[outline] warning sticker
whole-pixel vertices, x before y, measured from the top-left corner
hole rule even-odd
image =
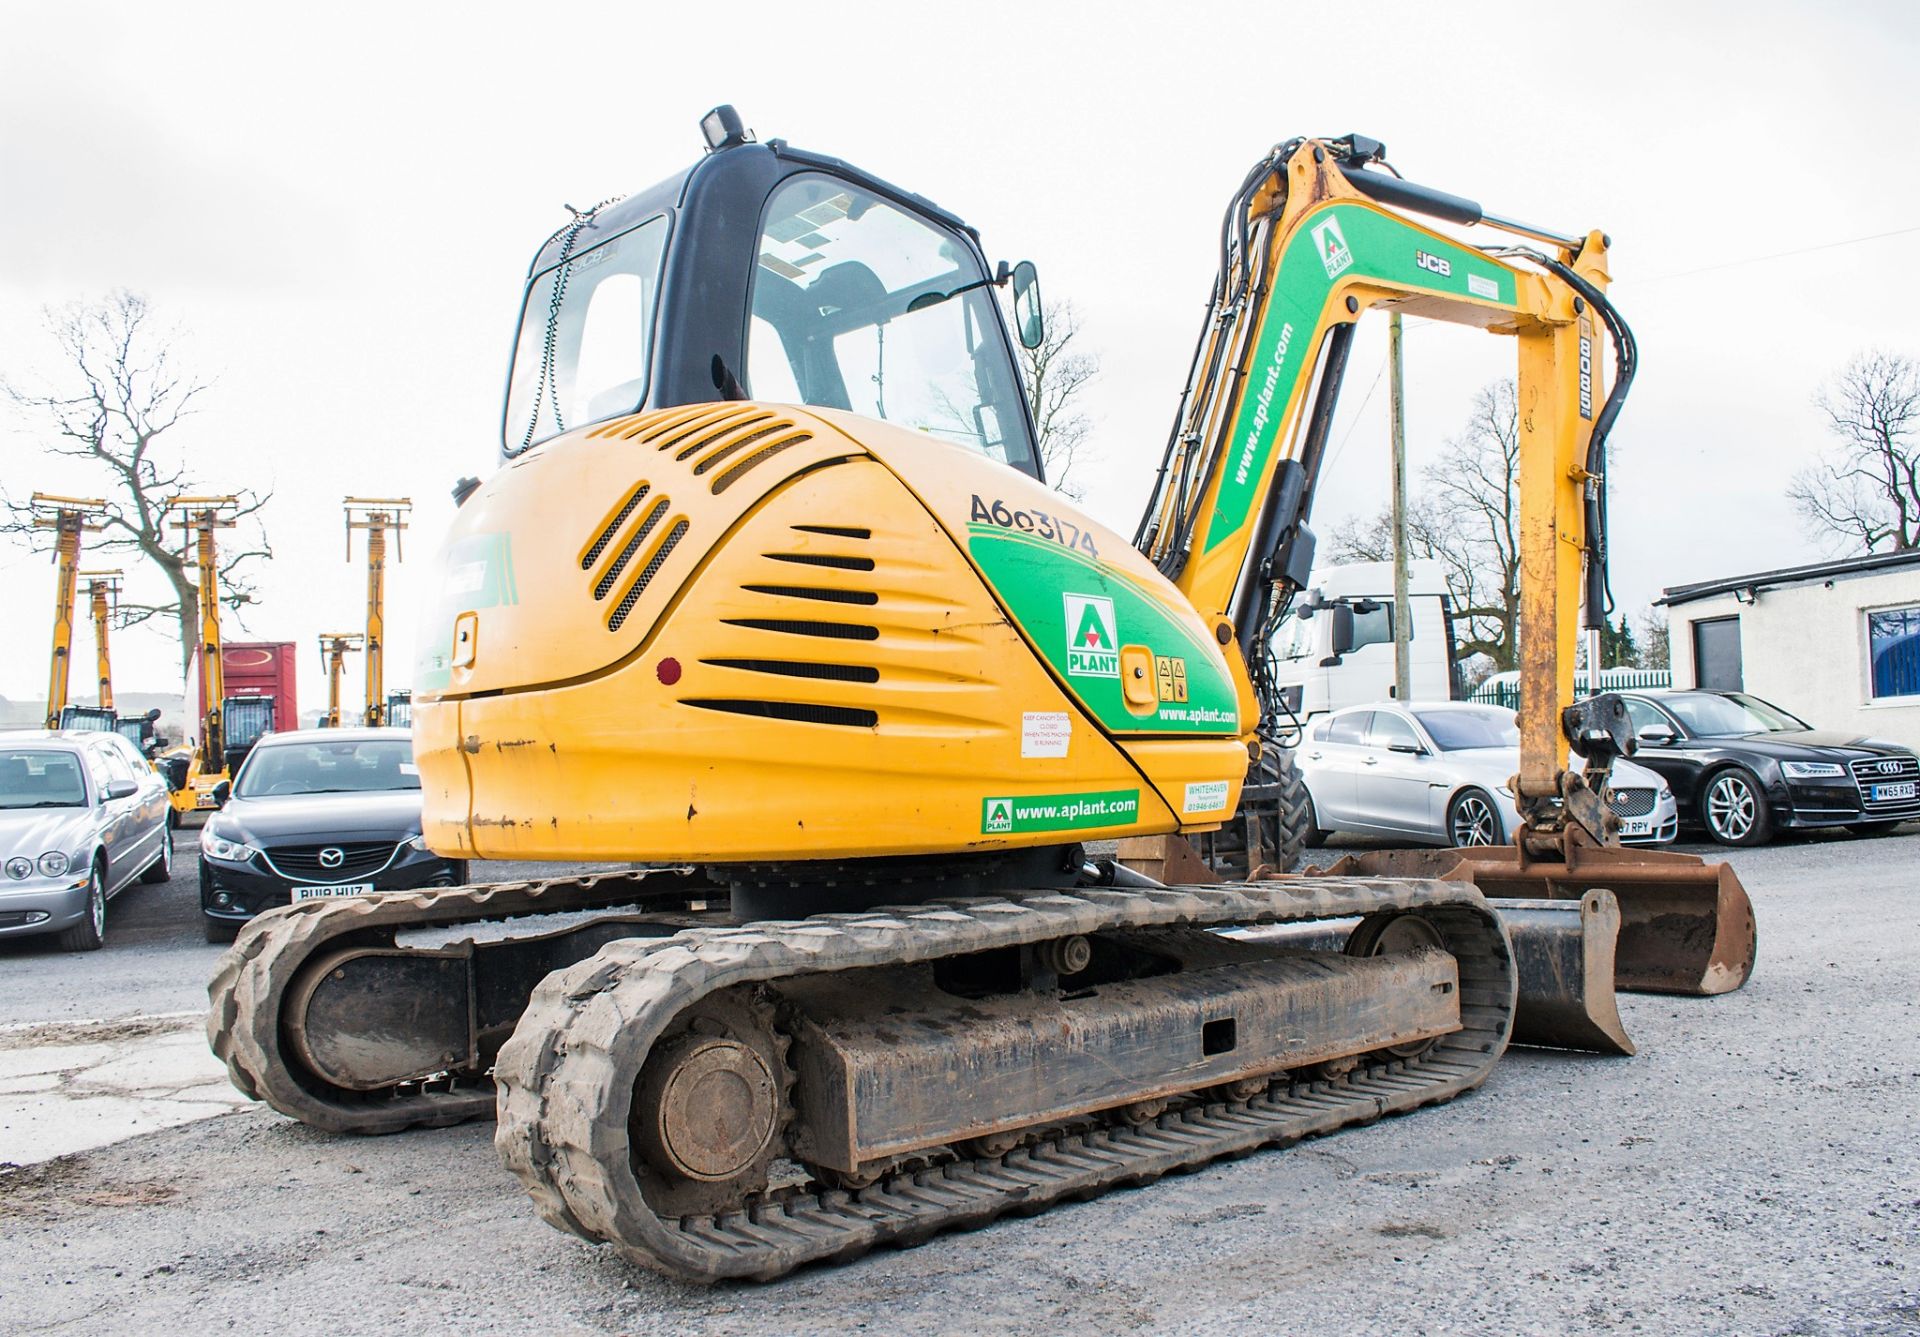
[[[1222,811],[1227,807],[1230,788],[1230,782],[1222,781],[1190,783],[1185,786],[1183,812],[1189,815]]]
[[[1022,717],[1021,758],[1063,758],[1067,756],[1071,737],[1070,718],[1068,712],[1025,712]]]

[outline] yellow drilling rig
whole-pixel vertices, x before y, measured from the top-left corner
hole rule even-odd
[[[347,558],[351,563],[354,531],[365,531],[368,574],[365,635],[362,643],[366,681],[363,723],[372,728],[388,723],[388,700],[384,686],[385,610],[385,572],[388,535],[393,537],[395,561],[403,559],[402,536],[410,522],[411,502],[406,498],[368,498],[348,497],[343,500],[346,513]]]
[[[328,683],[328,706],[321,727],[342,728],[342,689],[345,672],[345,655],[362,649],[362,635],[358,633],[321,633],[319,641],[323,667]]]
[[[209,812],[220,806],[215,790],[230,779],[224,725],[224,671],[221,629],[217,532],[236,527],[239,501],[234,495],[176,496],[163,503],[166,524],[191,543],[196,566],[200,633],[198,646],[199,732],[183,782],[172,793],[176,817]]]
[[[106,510],[105,500],[74,498],[34,492],[30,502],[35,527],[55,531],[56,598],[45,727],[50,730],[65,727],[63,718],[68,712],[71,662],[80,554],[85,534],[100,531],[98,519]]]

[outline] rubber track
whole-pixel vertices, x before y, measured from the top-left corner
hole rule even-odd
[[[469,1083],[390,1094],[347,1092],[316,1081],[304,1082],[282,1049],[280,1021],[284,994],[307,961],[354,938],[389,939],[393,931],[575,910],[640,904],[651,898],[683,900],[686,889],[651,893],[644,874],[620,873],[309,902],[269,912],[250,920],[218,964],[209,986],[208,1040],[239,1092],[303,1122],[334,1132],[382,1134],[417,1126],[443,1126],[494,1115],[495,1097],[491,1083],[477,1076]]]
[[[881,1244],[902,1244],[1167,1173],[1448,1099],[1481,1083],[1508,1042],[1517,986],[1505,933],[1476,890],[1459,884],[1417,880],[1305,879],[1295,882],[1153,889],[1090,889],[1012,899],[982,899],[683,932],[668,940],[622,940],[542,981],[495,1068],[499,1104],[496,1146],[550,1224],[614,1248],[633,1261],[690,1280],[770,1279],[808,1262],[853,1257]],[[789,976],[917,961],[1109,929],[1185,925],[1212,927],[1351,916],[1387,909],[1426,911],[1459,964],[1462,1027],[1416,1061],[1374,1064],[1339,1082],[1275,1083],[1253,1101],[1192,1106],[1140,1127],[1117,1125],[1057,1136],[1006,1154],[895,1174],[862,1191],[793,1191],[720,1216],[662,1219],[647,1206],[631,1167],[628,1122],[634,1084],[646,1055],[676,1016],[700,997],[720,989]]]

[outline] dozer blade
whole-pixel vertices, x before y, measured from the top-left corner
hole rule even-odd
[[[1757,936],[1751,901],[1733,869],[1725,863],[1709,864],[1691,855],[1633,849],[1578,846],[1567,861],[1524,859],[1514,846],[1494,846],[1459,849],[1377,851],[1345,856],[1329,867],[1307,870],[1311,875],[1419,877],[1471,883],[1503,910],[1505,902],[1517,900],[1574,900],[1597,888],[1609,889],[1619,903],[1620,927],[1615,957],[1614,987],[1621,990],[1706,996],[1731,992],[1746,983],[1756,960]]]
[[[1619,1019],[1615,998],[1615,946],[1621,924],[1617,899],[1603,888],[1573,899],[1500,900],[1491,902],[1511,941],[1518,986],[1512,1044],[1632,1056],[1637,1051]],[[1235,930],[1232,936],[1305,951],[1342,951],[1353,929],[1353,920]]]
[[[1620,911],[1616,898],[1606,889],[1592,889],[1577,899],[1500,900],[1494,904],[1512,943],[1519,985],[1513,1044],[1581,1050],[1631,1056],[1637,1049],[1624,1031],[1615,1002],[1615,946],[1620,930]]]

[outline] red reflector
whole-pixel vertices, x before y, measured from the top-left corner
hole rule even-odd
[[[682,671],[679,661],[671,657],[666,657],[659,661],[656,667],[656,675],[661,683],[668,686],[676,684],[680,679]]]

